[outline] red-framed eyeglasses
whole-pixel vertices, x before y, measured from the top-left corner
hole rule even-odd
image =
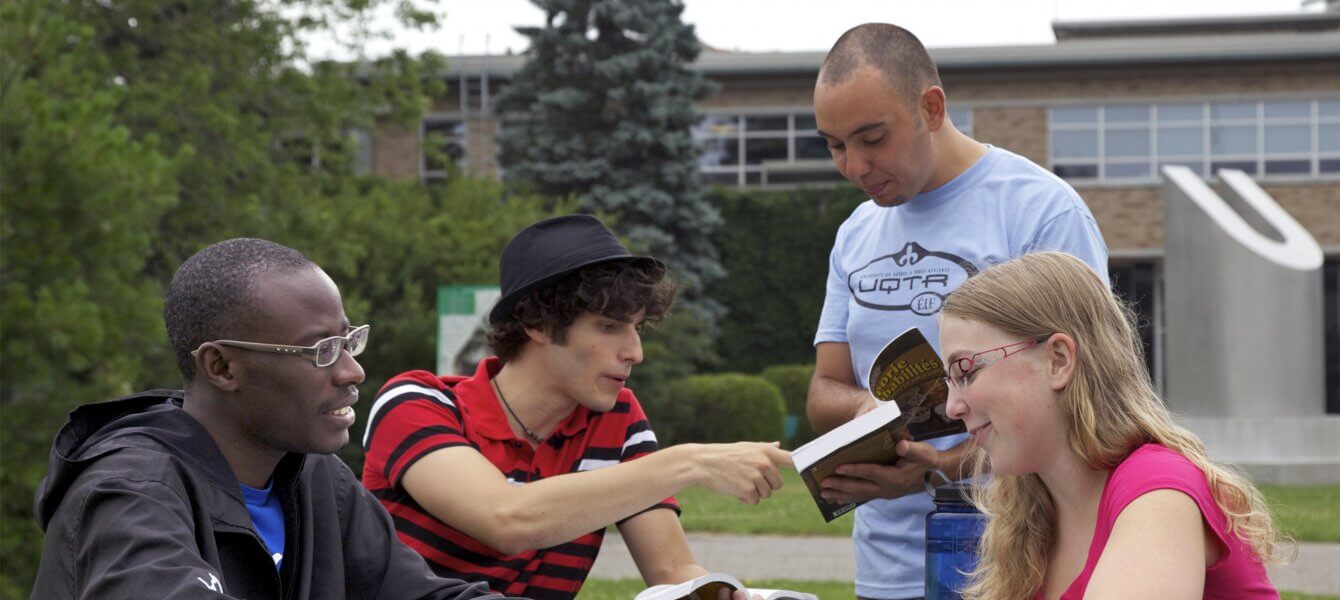
[[[1050,339],[1053,334],[1048,334],[1041,337],[979,352],[967,357],[963,357],[953,360],[949,364],[946,381],[956,388],[962,390],[967,386],[974,373],[1007,357],[1032,348]]]

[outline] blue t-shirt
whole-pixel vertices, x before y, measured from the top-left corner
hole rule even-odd
[[[255,529],[265,544],[277,570],[281,566],[285,544],[285,530],[283,513],[278,494],[274,493],[272,481],[263,490],[240,484],[246,505]]]
[[[938,314],[948,294],[976,272],[1029,252],[1054,250],[1067,252],[1083,259],[1107,282],[1107,251],[1097,224],[1080,196],[1058,177],[1024,158],[1000,148],[988,147],[988,152],[965,172],[937,189],[916,196],[899,207],[880,207],[871,200],[859,205],[839,229],[830,258],[826,297],[814,344],[829,342],[848,343],[857,384],[868,389],[868,370],[876,354],[889,340],[911,326],[918,327],[933,346],[940,347]],[[925,493],[897,499],[871,501],[857,509],[853,534],[857,560],[856,593],[863,598],[896,599],[924,596],[924,519],[934,505]],[[964,441],[965,434],[931,441],[936,448],[947,449]]]

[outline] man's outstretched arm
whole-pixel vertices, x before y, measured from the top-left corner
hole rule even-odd
[[[635,514],[693,484],[754,504],[781,486],[779,466],[791,466],[790,454],[769,443],[742,442],[731,444],[685,444],[662,449],[632,461],[589,471],[554,476],[520,486],[511,485],[499,470],[474,448],[458,446],[433,451],[407,468],[402,480],[405,490],[433,516],[501,552],[511,554],[566,542]]]

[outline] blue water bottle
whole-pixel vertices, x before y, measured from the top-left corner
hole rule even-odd
[[[935,489],[933,497],[935,508],[926,518],[926,550],[925,573],[926,600],[959,600],[967,581],[966,574],[976,567],[978,542],[987,520],[967,499],[972,486],[961,483],[952,483]]]

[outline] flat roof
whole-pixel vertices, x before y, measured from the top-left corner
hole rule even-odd
[[[1275,15],[1149,20],[1058,22],[1052,25],[1058,41],[1052,44],[929,48],[930,53],[942,71],[998,67],[1019,69],[1055,67],[1148,64],[1273,62],[1297,60],[1340,60],[1340,12]],[[706,75],[742,75],[815,74],[827,51],[775,52],[737,52],[704,48],[692,68]],[[506,79],[524,64],[524,54],[448,56],[447,77],[487,74]]]
[[[1218,35],[1236,33],[1290,32],[1299,33],[1340,30],[1340,12],[1300,13],[1164,19],[1150,19],[1066,21],[1054,22],[1052,28],[1057,40],[1064,40],[1099,36],[1112,37],[1116,36],[1127,37],[1149,35]]]

